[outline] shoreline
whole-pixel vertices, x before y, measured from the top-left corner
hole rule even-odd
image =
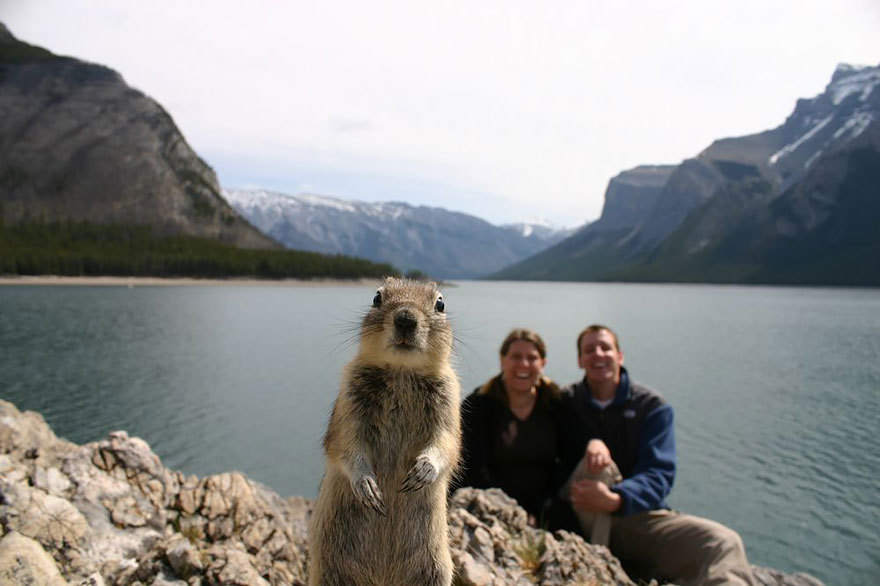
[[[38,275],[36,276],[0,276],[0,286],[91,286],[124,287],[191,286],[253,286],[276,287],[311,287],[334,286],[358,286],[373,285],[381,279],[362,278],[356,279],[280,279],[276,280],[249,278],[207,278],[177,277],[170,278],[158,277],[91,276],[66,276]]]

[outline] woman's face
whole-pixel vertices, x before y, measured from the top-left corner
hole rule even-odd
[[[542,358],[536,346],[531,342],[523,340],[516,340],[510,345],[506,354],[501,357],[502,380],[508,393],[529,393],[536,386],[546,364],[546,359]]]

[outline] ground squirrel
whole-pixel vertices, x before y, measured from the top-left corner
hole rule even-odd
[[[404,585],[449,586],[454,569],[449,552],[446,499],[448,483],[457,466],[460,448],[460,384],[449,363],[453,337],[446,315],[444,298],[435,284],[387,278],[374,296],[372,306],[361,323],[359,352],[346,367],[324,439],[326,467],[310,526],[310,585],[329,586],[360,584],[382,586]]]

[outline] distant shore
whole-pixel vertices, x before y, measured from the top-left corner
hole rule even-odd
[[[342,279],[276,279],[232,278],[224,279],[137,277],[111,276],[78,277],[64,276],[38,275],[40,276],[0,276],[0,286],[10,285],[29,286],[37,285],[56,286],[100,286],[123,287],[166,286],[263,286],[292,287],[352,286],[374,285],[379,279],[366,278],[346,280]]]

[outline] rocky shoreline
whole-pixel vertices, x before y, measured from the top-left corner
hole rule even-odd
[[[306,585],[308,560],[307,528],[312,502],[300,497],[285,498],[236,471],[200,478],[167,469],[144,441],[120,430],[105,439],[80,446],[57,438],[38,412],[20,412],[14,405],[0,399],[0,583],[91,586],[124,585],[189,586],[214,584],[247,585]],[[452,555],[457,569],[456,586],[549,585],[578,584],[603,585],[636,585],[606,548],[585,543],[580,537],[563,531],[552,533],[528,527],[525,512],[499,490],[461,489],[452,497],[449,513]],[[764,586],[821,586],[821,582],[807,574],[787,574],[756,566],[756,575]]]

